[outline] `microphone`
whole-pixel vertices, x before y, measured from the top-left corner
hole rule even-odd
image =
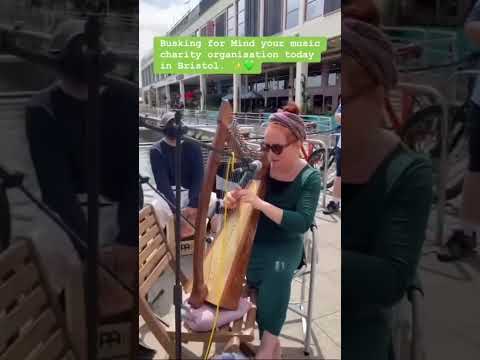
[[[233,177],[241,175],[246,172],[251,171],[257,171],[261,169],[262,165],[262,163],[258,160],[256,160],[250,163],[245,166],[242,166],[235,169],[232,174]]]
[[[22,173],[16,172],[12,174],[8,172],[7,171],[7,170],[0,166],[0,186],[4,187],[5,189],[10,188],[18,187],[21,183],[22,185],[24,175]]]
[[[251,166],[251,169],[246,171],[242,177],[238,184],[240,188],[244,188],[249,182],[255,178],[262,167],[262,163],[258,160],[254,160],[251,164],[248,165]]]
[[[148,176],[145,176],[139,175],[139,178],[140,184],[147,184],[149,181],[150,180]]]

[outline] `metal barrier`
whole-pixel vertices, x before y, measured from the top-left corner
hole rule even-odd
[[[440,165],[438,183],[437,223],[437,229],[436,233],[437,237],[437,243],[443,244],[444,230],[445,207],[446,201],[445,193],[446,183],[446,177],[448,168],[447,159],[447,135],[449,126],[448,109],[447,103],[445,98],[439,91],[432,87],[428,86],[409,83],[399,83],[397,87],[406,93],[425,95],[432,97],[438,103],[442,110],[441,133],[441,146]]]
[[[425,317],[424,319],[425,308],[424,295],[422,285],[418,273],[412,285],[407,288],[406,295],[392,308],[392,336],[395,358],[413,360],[426,360],[425,332]]]
[[[322,189],[323,193],[322,202],[322,208],[326,208],[327,185],[328,181],[328,166],[329,152],[330,146],[326,146],[328,145],[322,140],[318,139],[309,139],[307,138],[306,142],[316,145],[318,145],[322,147],[325,151],[325,168],[323,174]],[[329,145],[331,145],[331,135],[328,135],[328,141],[330,142]]]
[[[305,255],[309,255],[306,262],[307,264],[295,273],[294,278],[301,278],[301,295],[299,303],[289,303],[288,309],[301,317],[302,323],[302,330],[305,337],[304,342],[304,354],[309,356],[310,352],[311,331],[313,310],[313,296],[315,292],[315,288],[316,266],[318,262],[317,243],[316,245],[315,231],[317,227],[315,223],[310,226],[311,238],[311,242],[309,245],[304,237],[304,241]],[[307,310],[305,313],[305,293],[306,283],[305,276],[310,275],[309,284],[308,297]]]
[[[397,52],[398,64],[400,69],[414,67],[446,63],[450,63],[457,59],[458,36],[455,31],[422,28],[416,27],[383,27],[384,32],[391,40]]]

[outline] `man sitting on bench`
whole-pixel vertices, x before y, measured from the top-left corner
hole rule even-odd
[[[175,166],[176,130],[174,122],[175,116],[175,112],[167,112],[162,117],[162,121],[165,125],[165,138],[154,144],[150,150],[150,161],[157,188],[165,197],[168,201],[172,212],[174,211],[175,197],[174,193],[175,189]],[[188,142],[182,143],[181,186],[188,191],[183,192],[182,197],[182,214],[191,224],[195,224],[197,212],[199,196],[201,189],[204,174],[202,153],[199,145]],[[184,220],[182,220],[181,233],[182,238],[189,237],[194,234],[194,229]]]

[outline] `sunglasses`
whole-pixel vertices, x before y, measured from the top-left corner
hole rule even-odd
[[[261,150],[264,152],[268,152],[271,150],[274,154],[279,155],[283,152],[284,148],[288,147],[289,146],[295,142],[296,140],[293,141],[288,143],[284,145],[278,144],[270,144],[263,142],[261,144]]]

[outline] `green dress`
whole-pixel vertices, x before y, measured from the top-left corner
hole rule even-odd
[[[377,360],[391,359],[391,308],[403,297],[408,286],[412,283],[419,260],[432,200],[432,171],[429,161],[400,145],[386,158],[366,184],[342,184],[342,348],[342,360]]]
[[[298,267],[301,261],[303,253],[303,235],[313,223],[318,202],[321,184],[321,178],[319,172],[307,164],[292,182],[278,181],[268,177],[265,201],[270,203],[284,210],[281,223],[277,224],[262,214],[260,217],[255,237],[247,274],[247,279],[250,286],[257,289],[257,320],[261,336],[265,330],[278,336],[285,320],[290,296],[290,288],[294,272]]]

